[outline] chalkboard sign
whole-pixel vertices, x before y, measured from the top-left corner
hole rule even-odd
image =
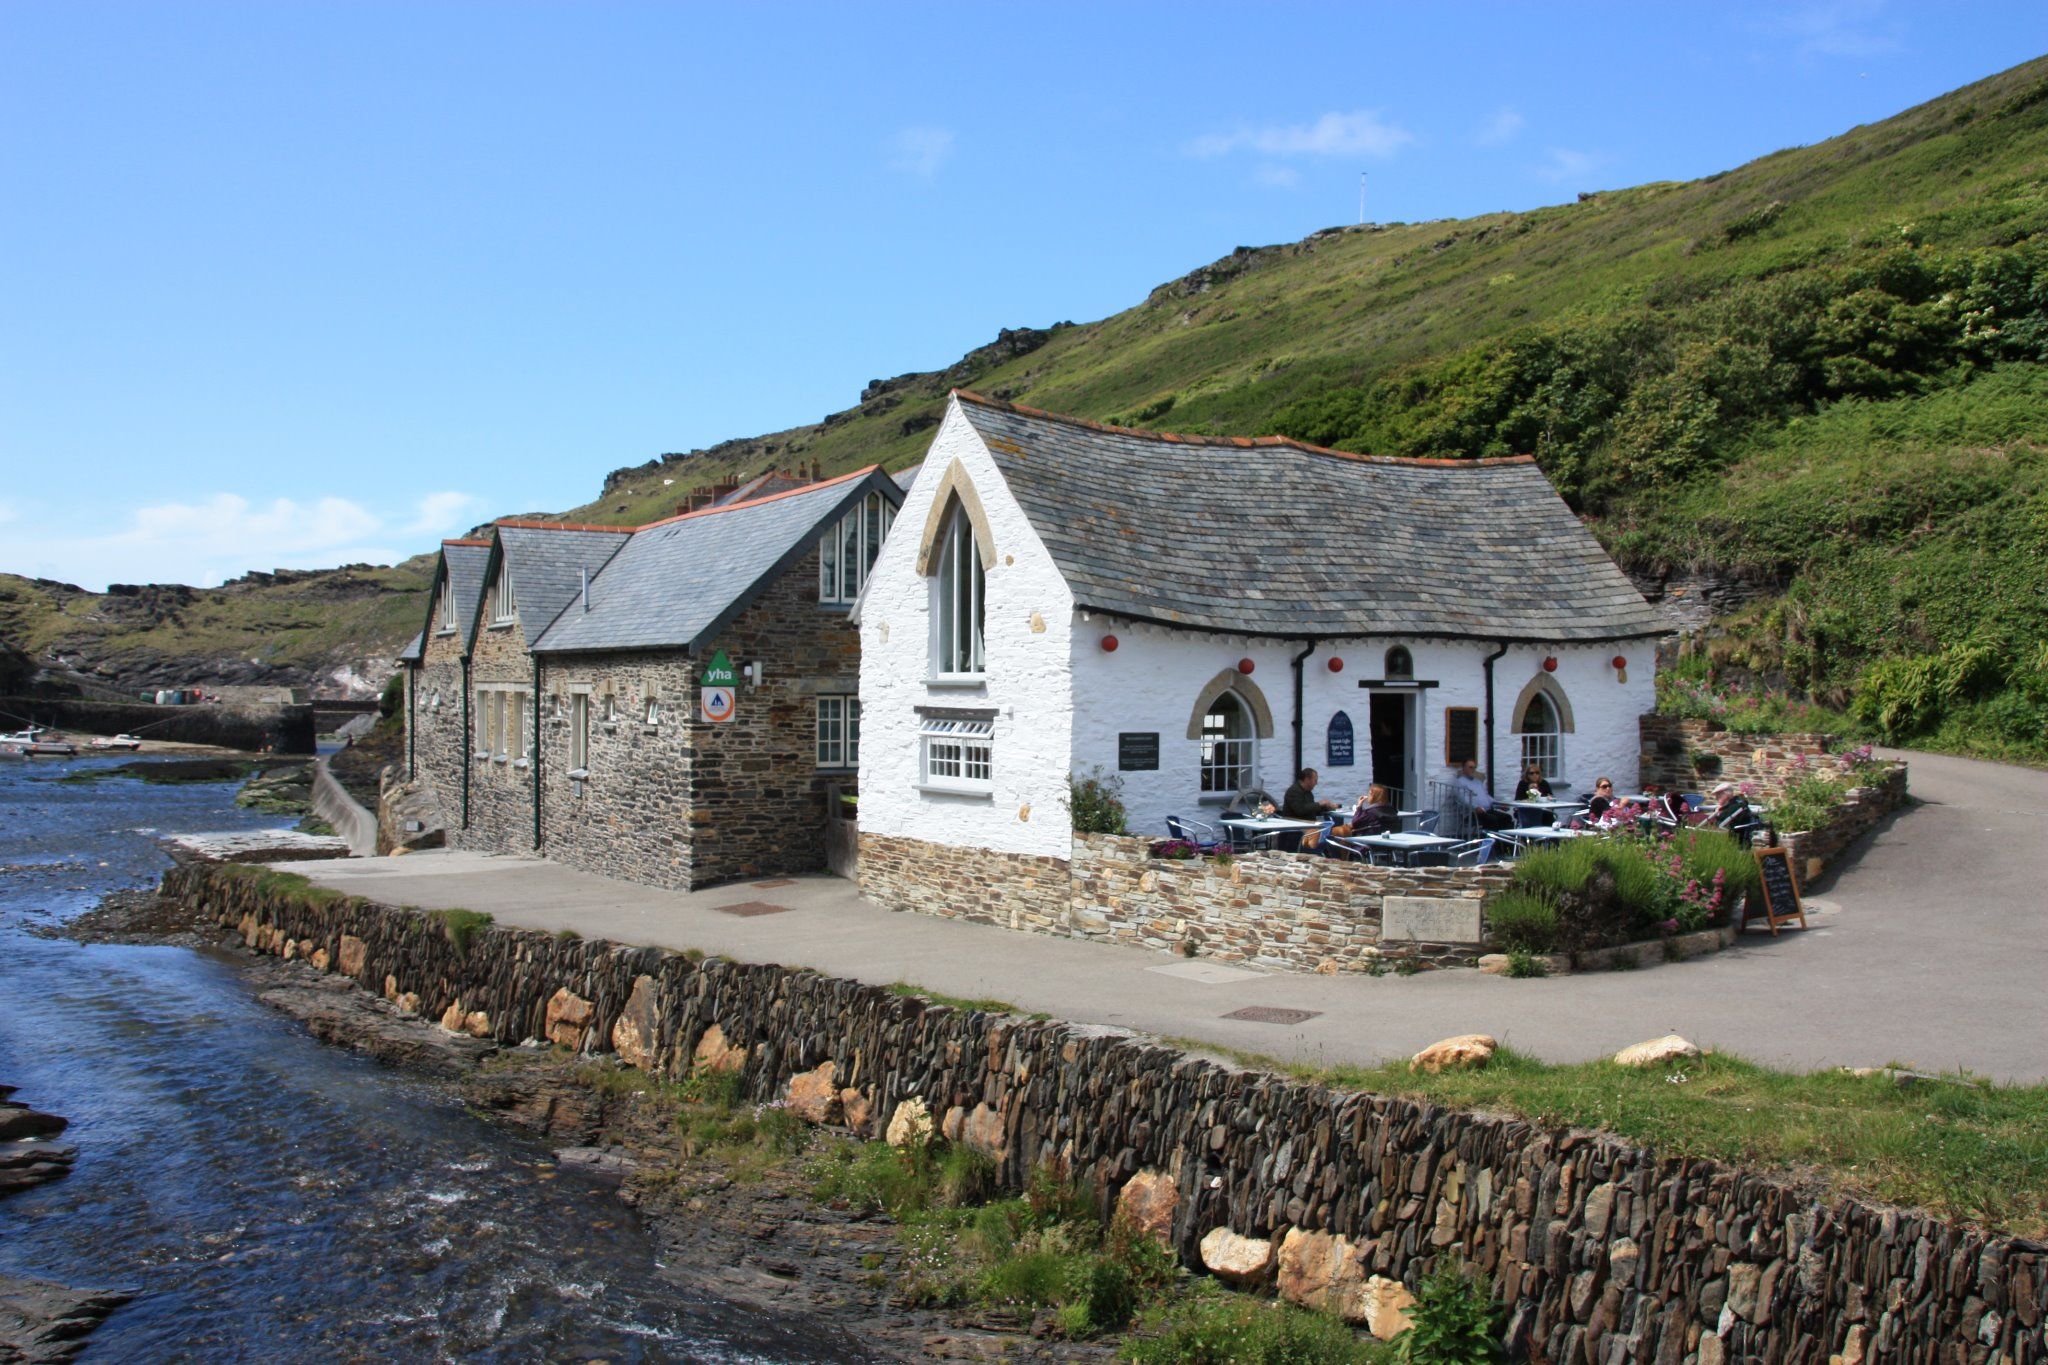
[[[1788,849],[1778,846],[1754,849],[1753,856],[1758,865],[1761,879],[1761,893],[1745,902],[1744,926],[1757,919],[1765,919],[1775,937],[1781,924],[1795,922],[1803,930],[1807,925],[1798,890],[1796,873],[1791,864]]]
[[[1119,734],[1118,755],[1118,767],[1120,771],[1155,771],[1159,768],[1160,735],[1156,732],[1124,732]]]
[[[1468,760],[1479,761],[1479,712],[1477,708],[1463,707],[1448,707],[1445,711],[1445,760],[1448,766],[1456,767]]]
[[[1326,762],[1329,767],[1344,767],[1355,766],[1354,732],[1352,723],[1346,712],[1339,710],[1333,716],[1328,727],[1326,747]]]

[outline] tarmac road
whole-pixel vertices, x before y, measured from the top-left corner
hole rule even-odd
[[[1703,1046],[1794,1069],[1899,1064],[1923,1070],[1965,1069],[2003,1081],[2048,1081],[2048,772],[1932,755],[1910,754],[1913,805],[1891,817],[1849,855],[1839,874],[1809,889],[1816,905],[1808,932],[1748,933],[1735,948],[1694,961],[1541,980],[1507,980],[1460,969],[1380,978],[1254,971],[1138,949],[1047,937],[884,910],[861,899],[849,882],[819,875],[767,890],[744,884],[691,893],[657,891],[525,859],[453,852],[288,865],[320,883],[389,903],[490,910],[501,923],[797,965],[881,984],[906,981],[947,995],[1005,1000],[1021,1009],[1317,1064],[1370,1064],[1411,1053],[1444,1036],[1481,1031],[1550,1061],[1585,1060],[1674,1031]],[[1302,1024],[1279,1025],[1222,1018],[1250,1004],[1317,1011]],[[738,918],[716,907],[765,900],[788,912]]]

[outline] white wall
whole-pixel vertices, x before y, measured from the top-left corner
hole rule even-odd
[[[859,825],[863,832],[1063,859],[1072,852],[1066,803],[1072,714],[1067,660],[1074,616],[1071,593],[957,402],[949,409],[872,572],[860,609],[862,727]],[[916,560],[935,490],[957,457],[979,495],[994,539],[995,565],[986,573],[985,685],[971,688],[929,686],[931,580],[917,574]],[[992,799],[920,792],[919,705],[996,707]]]
[[[1073,768],[1083,774],[1098,768],[1120,777],[1132,832],[1162,836],[1170,813],[1212,820],[1220,806],[1203,805],[1199,788],[1199,741],[1186,738],[1190,715],[1201,690],[1219,672],[1249,657],[1255,666],[1246,681],[1257,686],[1272,711],[1273,735],[1259,744],[1260,783],[1277,796],[1292,779],[1294,706],[1291,661],[1301,643],[1171,630],[1075,612],[1073,627]],[[1423,728],[1417,798],[1427,794],[1427,782],[1451,776],[1444,760],[1444,708],[1473,706],[1484,710],[1483,659],[1494,646],[1460,642],[1374,639],[1320,644],[1303,665],[1303,759],[1322,772],[1319,797],[1349,804],[1375,779],[1372,769],[1368,692],[1357,683],[1384,677],[1384,652],[1398,642],[1411,650],[1416,678],[1438,682],[1418,702]],[[1563,737],[1564,773],[1574,794],[1589,794],[1596,776],[1611,776],[1622,789],[1635,784],[1639,745],[1635,718],[1655,704],[1651,642],[1512,649],[1495,663],[1497,789],[1506,795],[1516,776],[1520,747],[1511,730],[1513,703],[1548,654],[1560,660],[1552,677],[1571,703],[1576,731]],[[1161,737],[1158,771],[1116,772],[1120,731],[1155,732]],[[1355,765],[1335,769],[1326,763],[1328,728],[1339,708],[1348,713],[1354,732]],[[1620,683],[1610,661],[1617,654],[1628,656],[1627,683]],[[1108,633],[1119,640],[1114,653],[1100,647]],[[1332,657],[1343,659],[1341,672],[1328,668]]]

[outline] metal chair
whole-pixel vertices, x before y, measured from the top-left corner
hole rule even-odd
[[[1198,821],[1187,820],[1177,816],[1168,816],[1165,822],[1172,838],[1194,845],[1200,852],[1207,854],[1215,852],[1220,845],[1213,827]]]
[[[1442,850],[1448,865],[1461,866],[1477,866],[1493,861],[1496,844],[1500,841],[1498,835],[1488,835]]]

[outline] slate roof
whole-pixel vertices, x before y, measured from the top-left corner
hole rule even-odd
[[[417,632],[395,657],[398,663],[415,663],[423,661],[424,632]]]
[[[701,509],[639,528],[592,581],[589,611],[570,607],[533,645],[535,652],[551,654],[662,647],[694,648],[708,641],[862,497],[877,489],[899,504],[901,492],[885,473],[870,469],[744,502]]]
[[[491,553],[491,543],[486,540],[453,540],[443,542],[442,552],[455,602],[457,623],[465,650],[472,640],[477,616],[477,605]],[[427,630],[438,629],[438,621],[429,621]]]
[[[1289,637],[1412,636],[1558,644],[1667,634],[1671,629],[1619,570],[1528,457],[1480,460],[1417,460],[1342,454],[1282,438],[1181,437],[1111,427],[1022,408],[956,390],[961,413],[972,424],[1082,606],[1136,619],[1232,633]]]
[[[627,529],[525,521],[501,521],[497,524],[499,549],[511,574],[517,618],[528,642],[538,639],[581,592],[585,571],[594,578],[631,536]]]

